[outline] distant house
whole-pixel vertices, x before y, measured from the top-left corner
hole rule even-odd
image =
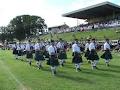
[[[62,33],[67,31],[68,28],[69,30],[69,26],[66,24],[61,25],[52,27],[50,27],[48,28],[48,32],[51,33],[55,33],[53,34],[58,33]]]

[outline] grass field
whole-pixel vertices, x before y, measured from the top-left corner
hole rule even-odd
[[[105,29],[96,31],[80,32],[72,32],[59,34],[55,35],[57,34],[53,35],[52,39],[63,38],[64,40],[71,41],[73,40],[73,33],[75,35],[77,39],[81,39],[82,37],[83,40],[89,37],[90,35],[95,38],[99,40],[103,40],[105,36],[106,37],[109,38],[113,40],[115,39],[115,40],[119,38],[120,38],[120,33],[116,33],[116,30],[114,29]],[[51,37],[50,33],[49,35],[45,35],[43,36],[42,34],[41,38],[47,39],[51,38]],[[118,31],[120,30],[118,29],[117,29]]]
[[[68,59],[66,65],[65,63],[65,67],[60,67],[58,68],[58,72],[56,76],[52,76],[48,66],[44,62],[44,67],[42,70],[38,70],[34,65],[35,65],[35,62],[33,62],[33,66],[30,67],[27,62],[16,60],[14,58],[11,51],[2,51],[1,49],[0,54],[0,90],[120,90],[120,53],[113,53],[113,59],[110,64],[111,65],[110,67],[106,67],[103,60],[101,58],[99,64],[98,63],[99,70],[91,70],[91,66],[87,63],[85,59],[83,57],[84,61],[82,67],[82,71],[80,72],[75,72],[73,64],[71,64],[71,52],[68,52]]]

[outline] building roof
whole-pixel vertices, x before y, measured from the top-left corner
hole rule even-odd
[[[104,2],[102,3],[101,3],[94,5],[84,8],[74,11],[64,14],[63,15],[64,17],[68,17],[82,19],[90,19],[95,18],[108,16],[118,14],[120,14],[120,6],[110,2]]]
[[[49,29],[60,28],[58,29],[63,28],[68,28],[70,27],[66,24],[61,25],[52,27],[47,28]]]

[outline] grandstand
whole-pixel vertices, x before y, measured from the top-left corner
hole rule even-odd
[[[67,31],[65,30],[69,28],[69,26],[68,25],[64,23],[63,25],[62,25],[51,27],[48,28],[48,33],[55,33],[53,34],[57,33],[61,33]]]
[[[81,9],[74,11],[64,14],[63,15],[64,17],[68,17],[80,19],[84,19],[87,23],[88,22],[87,24],[83,24],[76,27],[69,28],[73,30],[71,30],[69,31],[76,30],[81,30],[79,31],[88,30],[94,29],[109,28],[120,27],[120,6],[110,2],[104,2],[102,3],[101,3],[94,5]]]

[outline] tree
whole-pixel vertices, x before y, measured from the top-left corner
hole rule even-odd
[[[18,16],[14,18],[10,21],[10,25],[13,30],[14,33],[13,33],[16,39],[20,40],[24,40],[26,38],[31,38],[29,37],[33,36],[39,35],[39,32],[43,33],[45,28],[47,28],[47,25],[45,24],[45,20],[38,16],[23,15],[19,16]]]
[[[0,39],[2,42],[3,44],[5,40],[9,41],[13,41],[14,38],[12,28],[8,25],[7,27],[3,26],[0,27]]]
[[[3,26],[1,26],[0,29],[0,39],[2,42],[3,44],[4,42],[7,38],[7,27]]]

